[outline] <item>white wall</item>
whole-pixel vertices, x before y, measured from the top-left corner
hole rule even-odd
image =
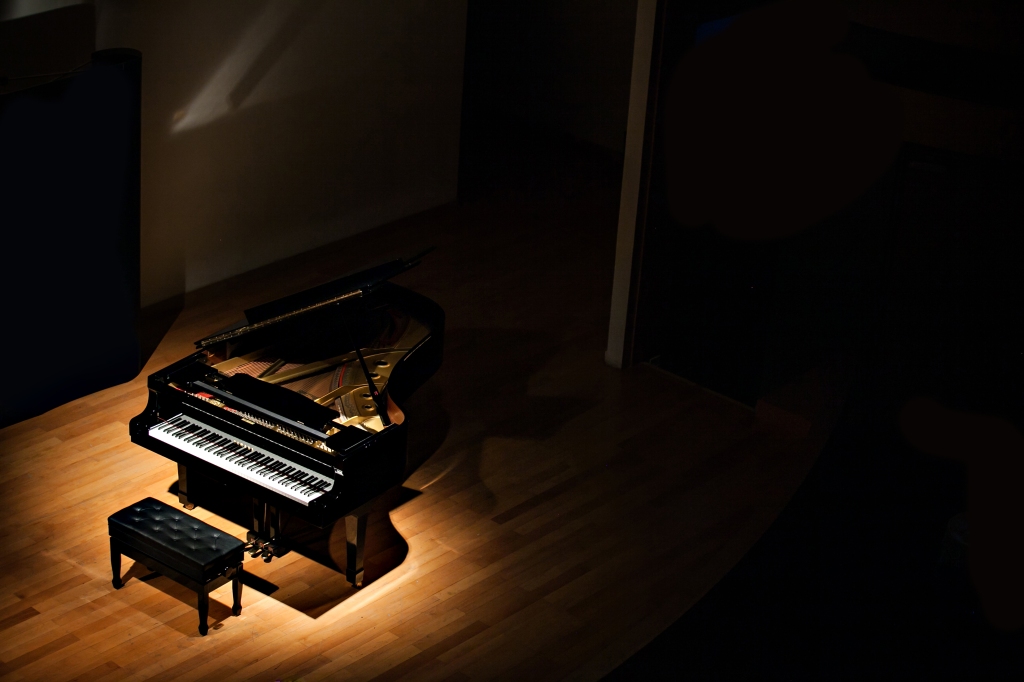
[[[145,306],[452,200],[456,199],[466,0],[145,0],[97,0],[97,49],[128,46],[143,51],[142,214],[142,301]]]

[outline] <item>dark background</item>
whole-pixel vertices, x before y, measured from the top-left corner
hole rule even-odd
[[[30,417],[75,398],[135,377],[141,367],[138,327],[139,301],[139,190],[140,56],[137,52],[108,50],[94,54],[70,76],[47,76],[42,84],[0,95],[0,147],[4,151],[0,171],[0,203],[3,207],[4,262],[0,275],[5,324],[2,353],[8,364],[0,393],[0,427]],[[25,66],[34,69],[47,66],[45,61]]]
[[[814,468],[782,515],[745,558],[688,613],[606,679],[814,679],[899,677],[1012,678],[1024,671],[1022,632],[996,632],[986,620],[967,574],[966,543],[951,534],[966,507],[966,466],[910,449],[897,426],[900,407],[916,395],[931,395],[952,408],[1001,416],[1024,428],[1024,340],[1019,319],[1024,290],[1019,268],[1024,210],[1018,188],[1024,180],[1018,139],[1008,135],[982,153],[916,142],[920,120],[904,112],[904,143],[861,193],[804,227],[775,237],[772,213],[751,211],[747,240],[722,234],[715,223],[683,226],[671,209],[671,178],[666,176],[666,96],[675,68],[701,40],[726,29],[735,13],[768,3],[662,3],[652,80],[663,91],[649,100],[645,185],[649,198],[641,213],[633,362],[649,362],[749,405],[813,368],[840,364],[849,370],[844,413]],[[832,50],[857,57],[873,81],[983,107],[999,107],[1020,116],[1021,70],[1008,54],[944,44],[852,23]],[[706,134],[736,159],[738,179],[722,192],[727,201],[744,202],[757,193],[801,197],[785,181],[813,176],[790,161],[803,156],[800,130],[788,131],[795,144],[753,188],[742,170],[744,155],[725,128],[710,126]],[[820,172],[863,182],[837,158]],[[755,127],[761,124],[757,108],[727,116]],[[834,113],[849,130],[859,121]]]

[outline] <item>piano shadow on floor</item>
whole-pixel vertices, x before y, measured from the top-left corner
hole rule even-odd
[[[465,370],[441,372],[414,393],[402,407],[410,423],[405,484],[393,488],[375,500],[368,521],[364,565],[366,586],[403,564],[410,548],[391,520],[391,513],[423,494],[455,498],[465,510],[486,518],[501,510],[502,480],[515,473],[515,452],[493,451],[487,441],[543,443],[585,410],[594,406],[597,399],[575,387],[559,386],[554,395],[531,395],[531,382],[543,387],[541,393],[551,391],[552,374],[563,364],[580,360],[564,356],[554,334],[514,329],[474,328],[447,331],[445,365]],[[284,518],[283,526],[291,553],[268,564],[247,558],[245,585],[315,619],[358,592],[345,579],[345,531],[343,519],[330,528],[319,529],[297,518]],[[250,527],[251,500],[210,483],[194,482],[190,474],[190,495],[201,507],[244,527]],[[565,470],[576,466],[570,457],[547,463],[552,467]],[[176,483],[169,492],[177,494]]]
[[[283,532],[290,553],[267,564],[259,559],[246,558],[243,584],[313,618],[318,618],[357,592],[345,579],[346,557],[346,539],[344,518],[327,528],[320,529],[300,519],[286,514],[283,519]],[[392,523],[390,513],[420,495],[420,491],[399,485],[390,489],[370,503],[364,559],[364,588],[403,563],[409,552],[409,545]],[[414,435],[410,434],[407,457],[411,471],[431,457],[446,439],[449,429],[450,419],[440,400],[440,390],[435,381],[429,383],[411,397],[403,409],[417,425]],[[199,506],[243,527],[251,527],[252,502],[250,497],[238,494],[212,481],[189,473],[190,498]],[[216,601],[211,599],[210,621],[218,621]],[[161,580],[160,590],[174,595],[174,589],[169,580],[165,590]],[[179,487],[176,481],[168,491],[176,496]]]
[[[196,625],[196,611],[198,604],[198,596],[195,591],[169,578],[151,570],[140,562],[135,561],[122,576],[123,583],[130,585],[135,579],[150,586],[188,606],[177,616],[164,623],[181,634],[191,637],[201,637]],[[208,620],[210,630],[217,630],[223,627],[223,622],[232,616],[231,607],[215,598],[210,598]],[[167,605],[166,600],[142,599],[133,603],[135,608],[152,618],[162,620],[166,619]]]

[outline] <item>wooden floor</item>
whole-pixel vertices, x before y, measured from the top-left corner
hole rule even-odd
[[[5,680],[384,680],[599,679],[675,620],[737,562],[777,515],[813,462],[827,428],[799,402],[819,381],[760,405],[756,412],[646,366],[620,373],[604,364],[618,190],[614,184],[563,179],[556,190],[508,189],[467,205],[440,209],[194,293],[138,379],[88,396],[0,431],[0,676]],[[442,370],[405,405],[410,425],[411,472],[389,516],[404,545],[390,564],[369,548],[370,584],[353,591],[327,560],[299,550],[269,564],[254,559],[245,566],[258,580],[244,590],[242,616],[230,617],[230,585],[213,593],[210,635],[199,637],[194,593],[132,567],[124,589],[112,589],[105,517],[146,495],[174,504],[175,465],[129,442],[127,424],[146,404],[145,375],[191,352],[192,341],[235,321],[243,308],[330,279],[395,250],[407,253],[434,244],[438,251],[396,281],[436,300],[447,311],[446,352]],[[192,513],[242,538],[245,529],[198,507]],[[77,362],[70,338],[68,363]]]

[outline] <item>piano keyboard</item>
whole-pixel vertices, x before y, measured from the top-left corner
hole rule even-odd
[[[334,481],[317,472],[305,468],[271,453],[264,449],[238,439],[200,422],[179,415],[149,429],[149,435],[222,469],[228,471],[306,506],[332,487]]]

